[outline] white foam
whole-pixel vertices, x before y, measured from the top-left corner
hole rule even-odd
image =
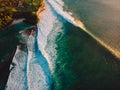
[[[19,47],[18,47],[12,63],[15,63],[15,66],[10,73],[7,84],[7,89],[5,90],[27,90],[25,89],[32,90],[49,90],[48,81],[46,80],[50,79],[49,71],[48,73],[46,67],[45,65],[43,61],[42,61],[36,62],[37,58],[35,51],[35,45],[34,47],[35,39],[34,35],[30,35],[28,40],[26,35],[22,34],[22,37],[24,37],[24,40],[20,42],[25,43],[27,42],[28,53],[25,51],[21,51]],[[55,47],[56,49],[55,39],[57,35],[57,32],[61,32],[61,26],[62,26],[59,22],[56,15],[54,13],[51,9],[49,5],[46,2],[45,10],[40,14],[41,20],[41,21],[38,25],[38,35],[37,39],[39,46],[39,48],[44,56],[45,56],[48,61],[50,68],[51,66],[51,71],[53,66],[54,61],[56,58],[56,52]],[[41,67],[39,63],[40,62],[44,67],[45,68],[44,70],[46,70],[46,74],[43,70],[43,67]],[[11,68],[13,67],[11,64]],[[48,77],[45,76],[48,75]],[[49,44],[48,42],[49,40]],[[51,37],[48,37],[49,36]],[[50,84],[50,81],[49,82]]]
[[[63,7],[62,7],[57,3],[53,0],[47,0],[48,3],[49,1],[49,3],[55,11],[56,12],[60,15],[66,20],[76,26],[78,26],[78,24],[76,22],[75,18],[70,15],[73,15],[69,12],[63,10]],[[81,28],[85,29],[85,27],[83,23],[81,21]],[[62,1],[63,0],[61,0],[61,1]],[[80,21],[79,20],[79,22],[80,22]]]
[[[55,40],[57,32],[58,32],[60,31],[56,30],[56,33],[54,33],[53,37],[49,37],[49,36],[54,29],[55,24],[58,22],[59,22],[56,15],[55,14],[51,8],[48,4],[49,3],[45,2],[45,10],[41,13],[40,14],[40,20],[41,20],[39,24],[38,22],[38,38],[37,36],[39,48],[40,49],[42,53],[48,61],[51,71],[54,66],[53,63],[54,65],[54,61],[56,58],[56,52],[55,48],[56,48]],[[51,46],[49,43],[48,45],[48,39],[50,39],[49,42],[52,42]],[[48,47],[46,46],[50,46],[49,49],[48,51]]]
[[[6,86],[7,86],[6,90],[25,90],[27,87],[28,86],[24,84],[25,82],[25,74],[24,69],[26,61],[26,57],[27,53],[23,51],[20,50],[19,47],[18,47],[14,57],[13,60],[12,64],[13,63],[16,65],[14,66],[11,65],[11,68],[14,67],[10,73],[7,84]]]
[[[35,31],[33,34],[33,31],[27,40],[25,39],[26,43],[27,43],[27,51],[22,51],[20,48],[20,46],[18,46],[12,63],[14,63],[15,66],[11,65],[11,69],[12,69],[9,76],[8,81],[6,86],[7,86],[6,90],[48,90],[50,86],[49,87],[46,81],[46,77],[50,77],[51,76],[46,76],[44,72],[42,67],[39,65],[41,65],[40,62],[42,62],[41,60],[38,64],[38,62],[35,61],[39,60],[38,57],[41,57],[36,55],[35,46]],[[25,38],[25,34],[24,36],[23,34],[24,38]],[[42,60],[42,59],[43,58],[39,59]]]
[[[47,0],[52,7],[55,11],[56,12],[60,15],[66,20],[76,26],[81,28],[87,33],[91,36],[97,41],[111,52],[112,52],[112,54],[116,56],[118,58],[120,58],[120,52],[118,50],[111,46],[107,44],[99,38],[86,29],[86,28],[83,23],[84,22],[82,22],[79,20],[78,20],[71,16],[72,15],[67,12],[62,9],[64,8],[60,6],[62,5],[60,5],[55,1],[57,0]]]
[[[36,54],[35,47],[35,36],[31,35],[30,35],[27,43],[28,49],[28,55],[27,70],[27,76],[28,86],[28,90],[48,90],[48,86],[47,86],[45,74],[43,70],[39,64],[40,63],[35,62],[38,58],[36,57],[40,57],[34,54]]]

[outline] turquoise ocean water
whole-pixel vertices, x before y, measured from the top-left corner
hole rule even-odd
[[[55,89],[56,90],[119,90],[120,88],[119,83],[120,85],[120,64],[119,60],[115,56],[111,54],[111,52],[101,45],[94,39],[89,35],[86,33],[81,29],[74,26],[66,21],[63,25],[63,33],[59,35],[58,36],[56,40],[57,46],[57,53],[56,68],[54,73]],[[120,41],[119,37],[120,35],[120,18],[119,14],[120,9],[119,4],[119,0],[116,0],[116,2],[112,0],[107,1],[89,0],[63,0],[64,2],[64,10],[66,10],[72,12],[73,16],[82,21],[86,27],[88,31],[89,31],[101,40],[105,42],[105,43],[118,51],[120,51],[120,45],[119,47]]]
[[[60,38],[60,40],[58,35],[57,45],[58,45],[57,50],[57,54],[56,67],[54,75],[55,86],[55,90],[90,90],[88,89],[97,90],[119,90],[120,88],[119,83],[120,85],[120,64],[119,59],[118,59],[110,53],[107,49],[102,46],[87,34],[79,28],[74,27],[74,26],[67,22],[63,25],[65,25],[64,30],[64,34]]]
[[[23,53],[19,51],[18,52],[13,61],[18,64],[11,72],[8,80],[7,85],[8,86],[7,90],[11,90],[16,89],[21,90],[28,85],[26,90],[34,90],[32,89],[39,90],[120,90],[120,60],[115,53],[120,51],[120,40],[119,38],[120,34],[119,26],[120,21],[119,10],[120,12],[119,0],[114,0],[116,1],[111,0],[107,1],[101,0],[102,1],[96,0],[62,0],[49,0],[45,0],[45,10],[40,13],[41,22],[37,26],[37,34],[35,38],[31,32],[26,48],[28,48],[28,53],[25,52]],[[110,47],[114,50],[114,54],[110,53],[112,52],[106,48],[98,42],[98,39],[105,43],[105,45]],[[88,32],[84,31],[84,27],[74,21],[76,20],[82,22]],[[21,66],[25,66],[20,69],[18,62],[22,60]],[[11,87],[11,83],[14,83],[18,86]],[[20,54],[24,56],[24,57],[18,58]],[[22,70],[25,68],[27,69],[24,71]],[[28,78],[24,80],[25,76]],[[92,33],[95,37],[91,36]],[[20,80],[16,80],[16,78],[19,79]],[[87,33],[90,32],[91,34]],[[28,59],[23,58],[25,57]]]

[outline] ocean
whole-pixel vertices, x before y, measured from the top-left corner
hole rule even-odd
[[[45,10],[40,13],[39,17],[41,18],[39,23],[37,25],[37,35],[32,35],[28,37],[27,46],[26,52],[20,52],[19,49],[13,61],[16,65],[16,68],[11,71],[8,81],[7,86],[7,90],[65,90],[120,90],[120,50],[119,41],[120,30],[119,32],[120,24],[119,26],[120,18],[119,13],[120,9],[119,4],[119,0],[114,1],[112,0],[106,1],[90,0],[92,1],[84,0],[45,0]],[[11,86],[15,84],[14,88]],[[21,58],[19,58],[20,56],[21,54]]]

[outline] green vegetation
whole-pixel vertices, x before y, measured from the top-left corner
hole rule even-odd
[[[30,24],[36,24],[38,21],[38,19],[35,13],[39,8],[39,7],[43,5],[43,0],[13,0],[15,1],[11,0],[0,0],[0,30],[4,30],[5,27],[10,25],[13,20],[16,19],[25,18],[26,20],[24,21]]]
[[[11,0],[0,0],[0,73],[0,90],[5,90],[5,88],[8,77],[10,70],[9,72],[9,67],[11,63],[13,56],[18,44],[21,44],[21,42],[19,42],[25,38],[18,32],[25,30],[27,30],[27,34],[29,31],[29,33],[31,32],[31,28],[34,28],[37,22],[38,22],[38,18],[36,14],[36,12],[39,8],[40,11],[39,7],[42,8],[43,4],[43,0]],[[24,21],[17,23],[12,24],[13,21],[19,19],[25,20]]]
[[[6,7],[2,7],[1,9],[0,7],[0,29],[3,28],[8,25],[13,21],[12,14],[14,13],[12,12],[16,10],[13,8]]]
[[[13,49],[15,49],[18,44],[20,40],[19,40],[21,36],[19,33],[21,30],[26,30],[35,26],[38,21],[38,18],[35,12],[39,9],[39,7],[43,5],[43,0],[13,0],[15,1],[11,0],[0,0],[0,62],[4,62],[6,59]],[[24,17],[24,21],[13,25],[11,23],[16,19],[23,19]]]

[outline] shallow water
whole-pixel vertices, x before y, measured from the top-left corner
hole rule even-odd
[[[119,52],[119,39],[115,37],[119,37],[119,16],[111,17],[118,13],[119,9],[118,4],[104,1],[92,0],[93,1],[83,0],[75,0],[77,1],[69,0],[64,0],[65,4],[60,0],[45,0],[48,2],[45,2],[46,8],[40,15],[42,21],[38,25],[38,31],[37,35],[34,41],[31,36],[27,46],[28,50],[28,53],[19,52],[22,53],[17,56],[23,55],[23,58],[18,58],[23,61],[19,64],[24,66],[21,69],[18,64],[18,71],[14,72],[15,69],[13,69],[14,78],[11,78],[12,74],[10,75],[8,84],[8,88],[12,86],[10,81],[15,81],[17,76],[19,80],[15,83],[17,86],[13,86],[16,88],[20,82],[21,86],[19,89],[23,88],[31,90],[34,89],[38,90],[38,88],[50,90],[52,86],[52,90],[109,90],[119,90],[120,88],[119,83],[120,85],[120,64],[119,60],[114,56],[104,47],[91,36],[82,29],[84,28],[80,26],[75,22],[74,17],[78,19],[82,21],[85,25],[88,31],[89,31],[101,40],[103,40],[106,44],[111,46],[112,48],[116,48]],[[63,5],[66,8],[64,9],[70,11],[73,13],[63,11]],[[54,86],[52,83],[52,75],[53,76]],[[115,12],[110,15],[111,11]],[[19,73],[23,77],[19,77]],[[70,15],[73,14],[74,18]],[[112,7],[116,5],[116,7]],[[120,1],[115,0],[118,2]]]
[[[112,55],[111,52],[101,45],[99,43],[83,30],[72,25],[74,23],[70,21],[73,19],[68,19],[62,11],[60,12],[56,11],[59,16],[63,18],[64,19],[60,22],[64,24],[62,28],[63,32],[58,34],[58,35],[56,39],[57,48],[56,46],[57,54],[57,58],[55,62],[56,66],[53,76],[54,78],[54,89],[57,90],[90,90],[88,89],[97,90],[119,90],[120,88],[119,83],[120,85],[120,77],[119,79],[120,73],[120,64],[119,59]],[[107,22],[111,21],[109,15],[109,11],[101,13],[96,9],[103,10],[104,7],[106,11],[109,7],[101,6],[101,2],[97,1],[90,1],[78,0],[75,1],[71,0],[66,0],[65,5],[66,10],[71,11],[76,18],[81,20],[85,25],[88,31],[90,31],[90,32],[108,45],[109,45],[113,48],[115,47],[111,46],[114,42],[110,43],[109,35],[112,37],[113,41],[116,40],[114,36],[115,35],[112,35],[113,30],[109,29],[111,30],[108,33],[107,31],[110,25]],[[115,19],[111,19],[115,22],[110,22],[114,27],[116,29],[115,33],[119,34],[119,28],[116,28],[116,24],[119,25],[117,22],[118,22],[119,17],[118,15],[118,19],[114,20]],[[54,10],[60,10],[56,6]],[[91,22],[91,17],[93,21],[94,19],[95,21],[96,22]],[[80,5],[84,7],[85,8],[80,8],[79,4]],[[101,18],[104,22],[100,22]],[[98,7],[102,7],[100,8],[95,8],[95,6]],[[87,5],[91,7],[87,8]],[[109,39],[108,41],[104,41],[108,39]],[[98,12],[100,13],[95,13]]]
[[[83,22],[87,29],[89,31],[105,43],[113,49],[120,53],[120,38],[119,40],[120,32],[120,7],[119,5],[120,1],[118,0],[106,0],[108,1],[102,0],[75,0],[77,1],[71,0],[63,0],[65,3],[64,8],[72,12],[74,17],[75,17]]]
[[[54,73],[55,83],[55,90],[90,90],[88,89],[97,90],[119,90],[120,88],[119,83],[120,85],[120,77],[119,79],[120,71],[120,62],[106,49],[88,35],[84,32],[78,28],[75,27],[69,23],[65,23],[64,32],[63,36],[59,38],[58,36],[57,47],[57,53],[56,68]]]

